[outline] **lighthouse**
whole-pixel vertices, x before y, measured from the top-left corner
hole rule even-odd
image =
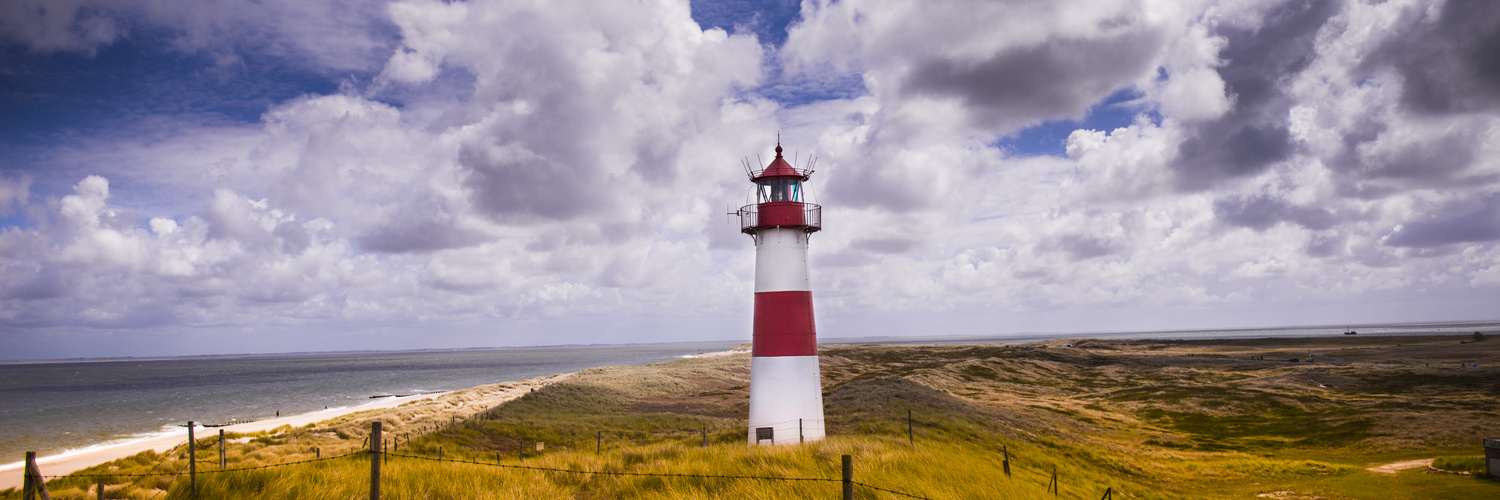
[[[742,232],[753,237],[756,253],[754,309],[749,414],[749,440],[751,444],[787,444],[823,439],[825,433],[815,325],[809,276],[808,247],[810,236],[821,229],[821,206],[804,200],[804,183],[809,180],[812,168],[797,169],[785,160],[778,140],[773,161],[761,171],[746,167],[750,180],[755,184],[756,202],[738,209]]]

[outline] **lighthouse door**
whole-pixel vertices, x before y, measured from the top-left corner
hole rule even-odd
[[[756,443],[758,444],[762,441],[768,440],[774,442],[774,427],[758,427],[756,430]]]

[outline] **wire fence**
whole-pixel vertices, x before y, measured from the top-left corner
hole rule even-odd
[[[339,455],[271,464],[199,471],[157,471],[163,465],[173,460],[170,453],[164,454],[161,460],[145,473],[97,473],[57,475],[28,474],[22,493],[27,498],[34,498],[30,493],[45,489],[42,485],[46,480],[70,478],[101,479],[113,479],[136,478],[124,486],[116,488],[117,492],[140,486],[142,480],[153,477],[175,477],[205,475],[271,469],[318,462],[337,460],[353,456],[367,455],[373,452],[369,450],[358,450]],[[98,485],[98,499],[104,499],[105,484],[101,481]],[[150,498],[157,498],[166,494],[167,490],[157,490]],[[171,448],[187,444],[187,439]],[[28,465],[34,470],[36,466],[32,463]]]
[[[694,478],[703,479],[743,479],[785,481],[838,482],[842,479],[822,478],[810,478],[766,476],[668,473],[634,472],[630,471],[599,471],[531,466],[484,462],[470,460],[448,459],[416,455],[397,454],[391,451],[385,454],[390,457],[406,458],[445,463],[480,465],[481,466],[549,472],[596,475],[654,477]]]
[[[134,477],[138,478],[151,477],[171,477],[195,475],[204,475],[255,470],[269,469],[302,464],[328,461],[340,459],[352,456],[370,454],[370,450],[360,450],[335,456],[263,465],[221,469],[215,469],[192,472],[175,471],[155,473],[155,467],[147,473],[143,474],[113,473],[54,475],[44,475],[39,477],[46,479],[71,478],[113,478]],[[171,457],[168,457],[161,462],[163,463]]]
[[[415,459],[443,463],[466,464],[489,467],[575,474],[644,477],[690,478],[695,479],[719,479],[818,482],[840,483],[846,480],[839,478],[817,478],[772,476],[705,474],[636,472],[632,471],[599,471],[531,466],[452,459],[393,453],[384,454],[391,457]],[[860,482],[851,481],[852,484],[905,497],[927,500],[933,500],[926,497],[875,486]]]
[[[194,466],[186,470],[159,470],[174,459],[170,451],[144,473],[117,472],[58,475],[41,475],[38,470],[34,478],[29,471],[35,470],[34,463],[28,463],[27,489],[34,483],[44,485],[47,480],[69,478],[96,479],[133,479],[123,487],[115,488],[118,493],[139,486],[146,478],[157,477],[177,478],[190,475],[193,495],[197,489],[196,476],[272,469],[339,460],[359,456],[371,456],[371,485],[378,485],[380,478],[379,463],[394,458],[433,462],[441,464],[468,465],[532,472],[628,477],[647,477],[706,480],[739,480],[814,483],[842,483],[846,498],[851,498],[854,486],[903,498],[934,500],[928,496],[853,480],[852,469],[845,454],[845,469],[843,478],[815,477],[768,476],[748,474],[706,474],[612,470],[592,470],[503,463],[498,452],[493,462],[461,458],[444,458],[440,446],[435,457],[416,453],[389,451],[386,447],[399,441],[381,439],[380,422],[373,422],[370,435],[366,436],[359,449],[323,458],[319,449],[315,458],[252,466],[225,467],[217,461],[196,461],[206,463],[219,463],[221,468],[198,471]],[[1013,458],[1006,448],[1003,463],[1005,477],[1044,487],[1052,496],[1093,499],[1081,490],[1074,490],[1065,495],[1056,469],[1046,471],[1013,463]],[[195,448],[205,448],[217,445],[223,448],[224,440],[222,433],[218,439],[204,445],[203,440],[189,439],[176,444],[172,449],[191,443]],[[690,431],[673,431],[668,434],[707,433],[707,426]],[[164,488],[153,493],[152,499],[168,493]],[[1019,477],[1011,478],[1012,467],[1024,474]],[[1105,490],[1103,498],[1111,498],[1111,488]],[[906,421],[909,430],[913,419],[909,414]],[[99,483],[100,495],[104,493],[104,481]],[[378,500],[378,491],[372,491],[372,500]],[[789,424],[794,420],[769,425]],[[637,435],[639,430],[624,433]]]
[[[146,475],[139,476],[124,488],[127,489],[138,486],[141,481],[147,477],[153,477],[150,474],[158,469],[171,458],[169,454],[163,454],[162,459],[155,464],[150,470],[148,470]],[[187,440],[184,441],[173,446],[172,448],[186,444]],[[100,490],[102,493],[102,488]]]

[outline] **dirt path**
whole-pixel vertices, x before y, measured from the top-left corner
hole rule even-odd
[[[1402,470],[1409,469],[1430,467],[1434,460],[1430,458],[1428,459],[1422,459],[1394,462],[1373,467],[1367,468],[1367,470],[1378,473],[1389,474],[1394,474]]]

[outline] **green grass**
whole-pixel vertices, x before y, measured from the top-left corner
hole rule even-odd
[[[1186,434],[1202,444],[1201,449],[1248,449],[1288,446],[1342,446],[1375,436],[1375,422],[1365,419],[1346,419],[1294,408],[1285,408],[1258,414],[1217,415],[1195,412],[1179,412],[1155,408],[1141,412],[1145,418],[1161,423]]]

